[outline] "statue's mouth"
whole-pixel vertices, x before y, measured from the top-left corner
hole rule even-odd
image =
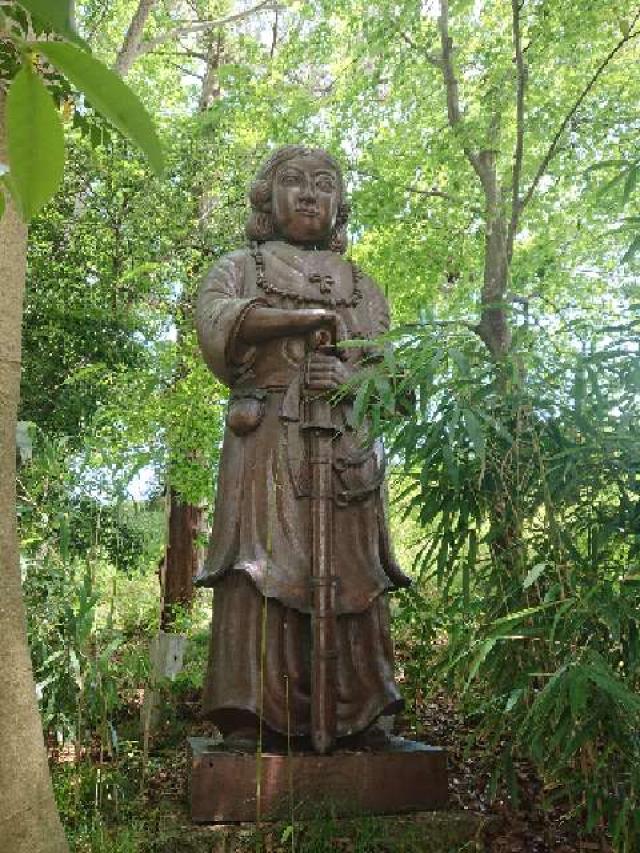
[[[306,217],[313,218],[318,217],[318,210],[314,208],[302,207],[297,207],[296,212]]]

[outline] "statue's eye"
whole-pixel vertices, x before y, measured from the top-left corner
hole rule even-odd
[[[293,185],[298,184],[299,180],[298,176],[293,173],[285,173],[281,179],[281,183],[288,185]]]
[[[324,192],[332,192],[334,188],[334,183],[332,179],[328,177],[318,177],[316,184],[317,188]]]

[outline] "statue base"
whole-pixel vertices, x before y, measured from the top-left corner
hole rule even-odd
[[[293,807],[296,818],[327,808],[336,816],[360,814],[391,814],[432,810],[445,807],[448,798],[446,752],[442,749],[399,738],[391,738],[389,744],[372,751],[341,751],[325,756],[309,753],[276,754],[272,753],[253,754],[232,752],[224,749],[218,740],[195,737],[189,738],[191,815],[193,823],[224,823],[287,818]]]

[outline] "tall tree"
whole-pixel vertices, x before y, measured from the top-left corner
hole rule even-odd
[[[160,32],[151,38],[144,39],[144,28],[155,5],[155,0],[139,0],[123,42],[118,50],[114,68],[123,76],[127,75],[138,60],[158,49],[165,49],[168,43],[180,44],[182,40],[195,41],[195,46],[176,51],[176,57],[183,52],[186,59],[204,59],[204,69],[197,101],[197,114],[202,117],[220,95],[218,73],[223,53],[223,30],[250,19],[261,13],[277,10],[279,6],[271,0],[264,0],[246,9],[220,16],[220,6],[216,4],[216,14],[212,13],[210,2],[193,5],[194,19],[173,25],[165,20],[160,28]],[[190,605],[193,595],[193,577],[202,558],[202,548],[196,541],[203,533],[205,507],[202,501],[191,504],[172,482],[171,468],[180,463],[170,449],[167,476],[168,525],[166,554],[160,575],[162,587],[161,625],[163,631],[170,632],[176,609]],[[185,331],[190,328],[190,294],[186,289],[179,301],[174,319],[177,331],[177,363],[175,367],[176,379],[180,381],[188,369],[182,361]],[[210,188],[204,182],[195,188],[197,209],[195,219],[199,240],[206,233]],[[198,464],[198,450],[188,453],[192,464]]]
[[[56,103],[39,73],[38,58],[43,55],[73,84],[84,89],[119,128],[145,148],[160,172],[163,158],[153,126],[139,101],[119,80],[78,45],[69,4],[43,9],[36,3],[36,14],[29,20],[20,9],[10,7],[0,17],[1,36],[6,49],[0,82],[0,162],[3,166],[0,198],[5,209],[0,220],[0,268],[3,284],[0,294],[0,331],[2,338],[0,353],[0,385],[3,403],[0,413],[0,517],[1,577],[4,593],[0,613],[0,630],[7,648],[1,664],[0,724],[6,741],[0,763],[0,842],[13,853],[65,853],[67,845],[55,806],[40,723],[27,638],[21,586],[16,523],[16,427],[22,346],[21,335],[27,247],[27,222],[53,195],[62,177],[65,153],[63,130]],[[64,40],[32,41],[34,32],[53,32]],[[23,7],[31,13],[31,4],[24,0]]]
[[[22,311],[26,265],[27,227],[17,214],[13,200],[9,198],[0,223],[0,326],[0,582],[3,592],[0,607],[0,627],[4,651],[0,658],[0,729],[3,733],[3,748],[0,754],[0,848],[14,853],[65,853],[68,849],[54,801],[44,743],[27,640],[18,551],[15,504],[16,496],[16,424],[20,384]],[[7,163],[4,92],[0,88],[0,163]]]
[[[167,475],[169,480],[168,537],[164,573],[162,617],[161,622],[164,630],[169,630],[173,619],[173,611],[176,605],[190,605],[193,597],[193,578],[202,565],[204,555],[202,545],[197,541],[205,532],[205,516],[206,504],[202,501],[191,503],[185,501],[171,483],[171,468]],[[205,32],[202,40],[206,47],[205,69],[198,99],[198,113],[201,117],[213,104],[220,93],[218,75],[223,49],[223,37],[220,31],[215,34]],[[203,181],[200,187],[196,187],[198,236],[203,243],[208,215],[209,189]],[[177,318],[178,352],[179,359],[184,336],[185,322],[191,326],[189,293],[185,292],[182,296],[178,313],[181,317]],[[176,369],[179,374],[186,368],[180,362]],[[197,462],[198,452],[194,451],[188,455]]]

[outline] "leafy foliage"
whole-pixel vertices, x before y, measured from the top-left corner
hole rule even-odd
[[[95,108],[129,139],[143,151],[156,174],[163,174],[163,157],[160,145],[152,122],[138,98],[115,73],[83,51],[70,44],[54,42],[35,42],[33,46],[40,51],[65,75],[72,85],[84,93]]]
[[[633,849],[638,831],[633,803],[638,762],[639,590],[638,462],[640,453],[635,427],[638,411],[640,324],[636,306],[624,306],[631,317],[603,326],[583,314],[551,337],[522,325],[510,367],[489,363],[475,334],[468,330],[428,324],[397,330],[395,356],[405,371],[372,368],[361,378],[358,393],[374,427],[390,436],[392,457],[404,460],[402,497],[406,512],[418,519],[425,533],[416,563],[418,583],[434,586],[438,605],[413,592],[404,596],[401,615],[425,641],[412,674],[419,691],[426,674],[462,692],[490,748],[501,756],[496,771],[514,788],[512,771],[515,755],[528,755],[555,794],[565,796],[591,829],[604,817],[621,849]],[[417,394],[416,414],[406,419],[406,390]],[[589,321],[590,349],[578,350]],[[443,631],[449,640],[445,646],[431,643]]]
[[[13,78],[6,104],[6,126],[9,172],[3,176],[4,184],[13,196],[24,220],[28,222],[54,194],[62,177],[64,161],[64,140],[60,115],[47,87],[35,69],[38,52],[51,61],[77,89],[86,94],[101,113],[120,131],[143,150],[157,175],[163,171],[163,157],[153,124],[138,98],[117,75],[83,49],[68,42],[30,40],[24,35],[29,29],[19,16],[10,19],[2,12],[2,22],[12,21],[5,40],[10,42],[21,59],[21,66]],[[41,21],[50,26],[60,36],[81,43],[72,29],[70,7],[68,2],[47,4],[35,0],[20,4],[36,15],[32,25]]]
[[[22,533],[34,655],[50,725],[71,735],[79,705],[89,728],[102,731],[101,692],[116,717],[118,699],[106,683],[123,685],[129,678],[119,659],[129,633],[153,622],[160,535],[157,493],[167,479],[189,501],[211,500],[226,394],[207,374],[198,354],[190,316],[197,282],[208,265],[243,242],[246,186],[257,162],[278,144],[299,140],[331,149],[345,164],[352,205],[350,253],[388,294],[398,327],[379,367],[370,366],[354,388],[356,412],[387,438],[392,464],[392,511],[399,538],[416,538],[415,588],[401,594],[396,609],[396,630],[410,636],[411,654],[403,664],[416,711],[431,691],[446,689],[462,697],[473,737],[485,738],[495,784],[517,798],[516,761],[524,755],[538,767],[549,801],[559,799],[586,831],[605,821],[618,850],[633,851],[638,844],[638,462],[637,133],[637,10],[632,2],[578,2],[569,14],[561,2],[518,4],[524,63],[524,126],[519,129],[512,3],[452,3],[448,15],[464,126],[449,126],[437,4],[305,1],[208,32],[200,24],[226,13],[216,1],[153,6],[142,43],[171,32],[176,36],[139,55],[128,78],[138,97],[163,117],[167,180],[149,177],[143,164],[108,127],[128,103],[129,137],[146,144],[156,165],[160,148],[106,69],[119,51],[135,2],[82,3],[79,24],[97,58],[70,44],[69,17],[54,19],[48,5],[31,1],[9,9],[16,28],[0,58],[3,80],[38,73],[51,108],[68,122],[63,190],[32,220],[21,413],[61,446],[37,440],[33,468],[22,468]],[[502,311],[513,337],[503,364],[491,358],[477,334],[489,227],[484,190],[465,152],[469,147],[493,151],[506,213],[515,181],[514,152],[522,130],[520,198],[538,181],[515,235]],[[37,64],[24,64],[27,10],[36,16],[36,32],[57,32],[65,41],[39,41]],[[135,516],[126,490],[142,471],[152,484],[146,509]],[[134,604],[117,621],[124,594],[112,595],[140,581],[142,615]],[[205,72],[213,74],[212,98],[200,109]],[[193,10],[196,29],[176,35]],[[81,768],[83,791],[97,780]],[[113,626],[106,625],[110,601],[116,600]],[[616,48],[592,86],[593,74]]]

